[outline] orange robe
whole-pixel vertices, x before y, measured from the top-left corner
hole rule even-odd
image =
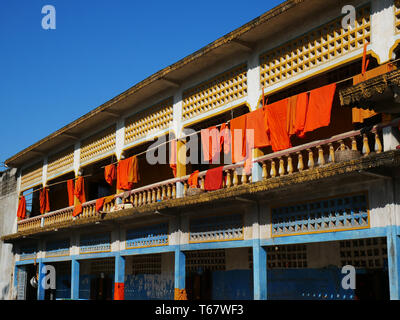
[[[112,185],[114,180],[116,179],[116,168],[114,164],[111,164],[106,166],[104,171],[105,177],[106,182],[110,185]]]
[[[264,113],[265,125],[267,129],[269,136],[272,148],[274,152],[290,148],[291,147],[291,143],[287,129],[287,110],[288,100],[287,98],[271,104],[264,107]]]
[[[103,197],[104,198],[97,199],[96,202],[96,212],[98,212],[102,209],[104,204],[105,198]]]
[[[46,188],[41,189],[39,193],[40,211],[41,214],[43,214],[50,211],[49,198],[49,189],[45,187]]]
[[[231,141],[232,159],[232,163],[236,163],[241,161],[245,159],[246,153],[246,124],[247,114],[242,115],[242,116],[235,118],[230,121]]]
[[[331,111],[335,92],[336,88],[336,83],[333,83],[310,91],[309,101],[308,105],[305,125],[304,132],[308,132],[313,131],[319,128],[329,126],[331,117]]]
[[[134,156],[127,159],[120,160],[117,167],[117,190],[129,190],[133,189],[134,184],[138,182],[140,178],[138,170],[138,160],[136,156]]]
[[[24,196],[21,196],[19,202],[17,213],[17,217],[21,219],[21,220],[26,218],[26,200]]]
[[[188,184],[190,188],[197,188],[198,184],[198,178],[199,170],[197,170],[193,172],[190,176],[188,180]]]
[[[77,178],[75,185],[74,194],[78,199],[81,204],[85,203],[86,202],[85,193],[84,178],[80,176],[80,177]]]
[[[296,109],[294,123],[294,127],[291,132],[295,132],[292,134],[296,134],[299,138],[304,137],[305,133],[304,130],[306,119],[308,106],[309,96],[309,92],[305,92],[297,95],[296,104]]]
[[[253,130],[254,134],[254,141],[253,146],[254,148],[258,148],[265,147],[270,145],[270,141],[266,131],[266,129],[264,121],[264,113],[262,108],[260,108],[245,115],[247,116],[246,121],[246,129],[249,130]]]
[[[231,138],[230,131],[226,123],[225,123],[221,125],[220,132],[220,150],[222,150],[222,145],[225,154],[229,154],[230,150]]]
[[[69,206],[74,206],[74,181],[75,180],[71,179],[67,181],[67,188],[68,196]]]

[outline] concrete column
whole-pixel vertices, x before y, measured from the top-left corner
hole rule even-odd
[[[81,146],[80,141],[77,141],[74,146],[74,156],[73,169],[74,167],[75,177],[76,175],[77,177],[80,166],[80,150]]]
[[[185,253],[180,250],[179,245],[175,251],[175,275],[174,279],[175,289],[175,300],[184,300],[186,296],[185,281],[186,274],[185,271]]]
[[[79,284],[80,266],[80,262],[74,258],[71,261],[71,298],[72,300],[76,300],[79,299]]]
[[[114,300],[124,300],[124,290],[125,270],[125,257],[124,257],[119,254],[118,253],[115,257],[115,279],[114,296]]]
[[[253,270],[254,292],[254,300],[267,300],[267,256],[265,248],[260,245],[260,239],[253,239]]]
[[[395,128],[390,126],[382,129],[383,135],[383,151],[396,150],[396,148],[400,143],[400,141],[397,128]]]
[[[117,120],[116,127],[116,146],[115,150],[117,159],[119,161],[121,157],[123,149],[125,142],[125,119],[121,118]]]
[[[396,226],[388,226],[387,241],[388,268],[389,282],[390,300],[400,300],[400,238],[396,231]]]
[[[182,138],[183,134],[182,117],[182,90],[180,87],[174,95],[173,100],[173,121],[172,126],[170,130],[174,132],[177,139]],[[177,145],[177,177],[180,177],[186,175],[186,162],[180,164],[179,161],[180,157],[178,152],[181,146],[185,146],[184,142],[178,140]],[[183,197],[184,185],[183,183],[177,181],[176,186],[176,194],[177,198]]]

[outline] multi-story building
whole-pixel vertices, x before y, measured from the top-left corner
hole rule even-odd
[[[18,170],[17,191],[27,199],[27,218],[18,221],[15,208],[15,229],[1,239],[12,244],[15,264],[12,280],[12,296],[21,299],[69,298],[76,299],[193,299],[367,299],[400,298],[400,260],[399,149],[398,92],[400,75],[397,63],[400,39],[400,2],[391,0],[347,1],[347,13],[342,13],[342,1],[289,0],[172,65],[156,73],[80,118],[8,159],[5,164]],[[225,179],[221,190],[205,191],[206,172],[217,165],[186,163],[187,152],[177,152],[176,178],[168,163],[148,163],[146,150],[153,150],[155,141],[168,141],[171,132],[177,139],[176,149],[185,150],[190,140],[184,129],[193,129],[200,142],[200,130],[223,124],[267,105],[332,84],[337,84],[328,125],[308,132],[303,137],[291,136],[291,147],[274,152],[270,147],[255,148],[252,155],[253,165],[248,175],[243,169],[245,162],[222,163]],[[136,155],[139,163],[140,181],[124,193],[104,181],[104,166]],[[69,205],[66,180],[77,178],[79,174],[85,178],[86,199],[78,216],[72,215],[77,204]],[[41,271],[48,264],[56,270],[56,290],[46,289],[40,284],[45,275]],[[356,289],[342,285],[344,265],[355,267]],[[50,212],[40,214],[39,189],[49,187]],[[188,187],[188,178],[198,169],[200,185],[195,192]],[[101,211],[96,209],[96,199],[111,195]],[[177,150],[168,149],[166,159]],[[39,283],[36,289],[34,279],[37,274]],[[314,119],[327,115],[314,113]]]

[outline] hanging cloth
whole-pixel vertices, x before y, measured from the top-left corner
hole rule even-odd
[[[336,82],[310,91],[309,101],[305,125],[304,132],[308,132],[313,131],[319,128],[329,126],[331,117],[331,111],[336,88]]]
[[[206,172],[204,186],[205,190],[210,191],[221,189],[223,185],[223,166],[207,170]]]
[[[71,179],[67,181],[67,185],[68,199],[69,206],[74,206],[74,181],[75,180]]]
[[[105,166],[104,172],[105,176],[105,178],[106,182],[110,185],[112,185],[114,180],[115,180],[117,176],[116,171],[116,166],[113,164],[112,164]]]
[[[198,178],[199,170],[197,170],[193,172],[188,179],[188,184],[190,188],[197,188],[198,186]]]
[[[140,177],[139,178],[138,165],[138,160],[136,156],[134,156],[127,159],[120,160],[117,167],[117,190],[129,190],[133,189],[134,184],[138,182]]]
[[[308,92],[304,92],[299,94],[296,96],[296,109],[294,117],[295,118],[294,127],[290,133],[292,133],[296,135],[301,138],[305,135],[304,129],[306,120],[308,106],[309,98],[309,94]],[[291,116],[293,120],[293,115],[291,115]]]
[[[218,158],[219,160],[220,146],[220,134],[216,126],[214,126],[209,128],[201,130],[201,138],[203,154],[203,160],[206,162],[210,162],[208,163],[215,162]]]
[[[74,207],[73,214],[72,212],[73,217],[75,217],[82,213],[83,209],[82,208],[82,204],[78,204]]]
[[[82,205],[84,203],[86,202],[85,192],[84,179],[81,175],[80,177],[78,177],[75,183],[74,194]]]
[[[49,196],[49,189],[46,187],[44,187],[44,188],[40,190],[39,195],[40,213],[42,214],[46,213],[50,211]]]
[[[104,204],[105,198],[103,197],[104,198],[97,199],[96,202],[95,207],[96,205],[96,212],[100,212],[98,211],[102,210]]]
[[[17,217],[21,219],[22,220],[26,218],[26,200],[24,196],[21,196],[19,201],[17,213]]]
[[[254,140],[253,147],[256,148],[266,147],[270,145],[270,141],[266,131],[264,120],[264,113],[262,108],[260,108],[247,114],[246,115],[246,130],[253,130],[254,134]],[[249,131],[246,131],[246,135],[247,135]],[[248,141],[248,139],[245,140]]]
[[[245,159],[246,153],[246,124],[247,114],[242,115],[242,116],[235,118],[230,121],[231,141],[231,145],[232,163],[236,163],[241,161]]]
[[[264,117],[265,125],[271,144],[272,148],[274,152],[290,148],[291,144],[289,136],[287,130],[287,110],[288,100],[287,98],[265,106],[264,109]]]
[[[220,150],[222,150],[223,149],[225,154],[229,154],[230,151],[231,137],[230,131],[226,123],[224,123],[221,125],[220,132]]]

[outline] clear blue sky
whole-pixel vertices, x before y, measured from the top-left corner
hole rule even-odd
[[[93,0],[0,0],[0,108],[1,112],[0,139],[0,163],[3,161],[102,104],[154,73],[181,59],[279,4],[283,0],[252,0],[248,1],[228,0],[173,1]],[[56,8],[56,30],[45,30],[41,28],[42,8],[46,3]]]

